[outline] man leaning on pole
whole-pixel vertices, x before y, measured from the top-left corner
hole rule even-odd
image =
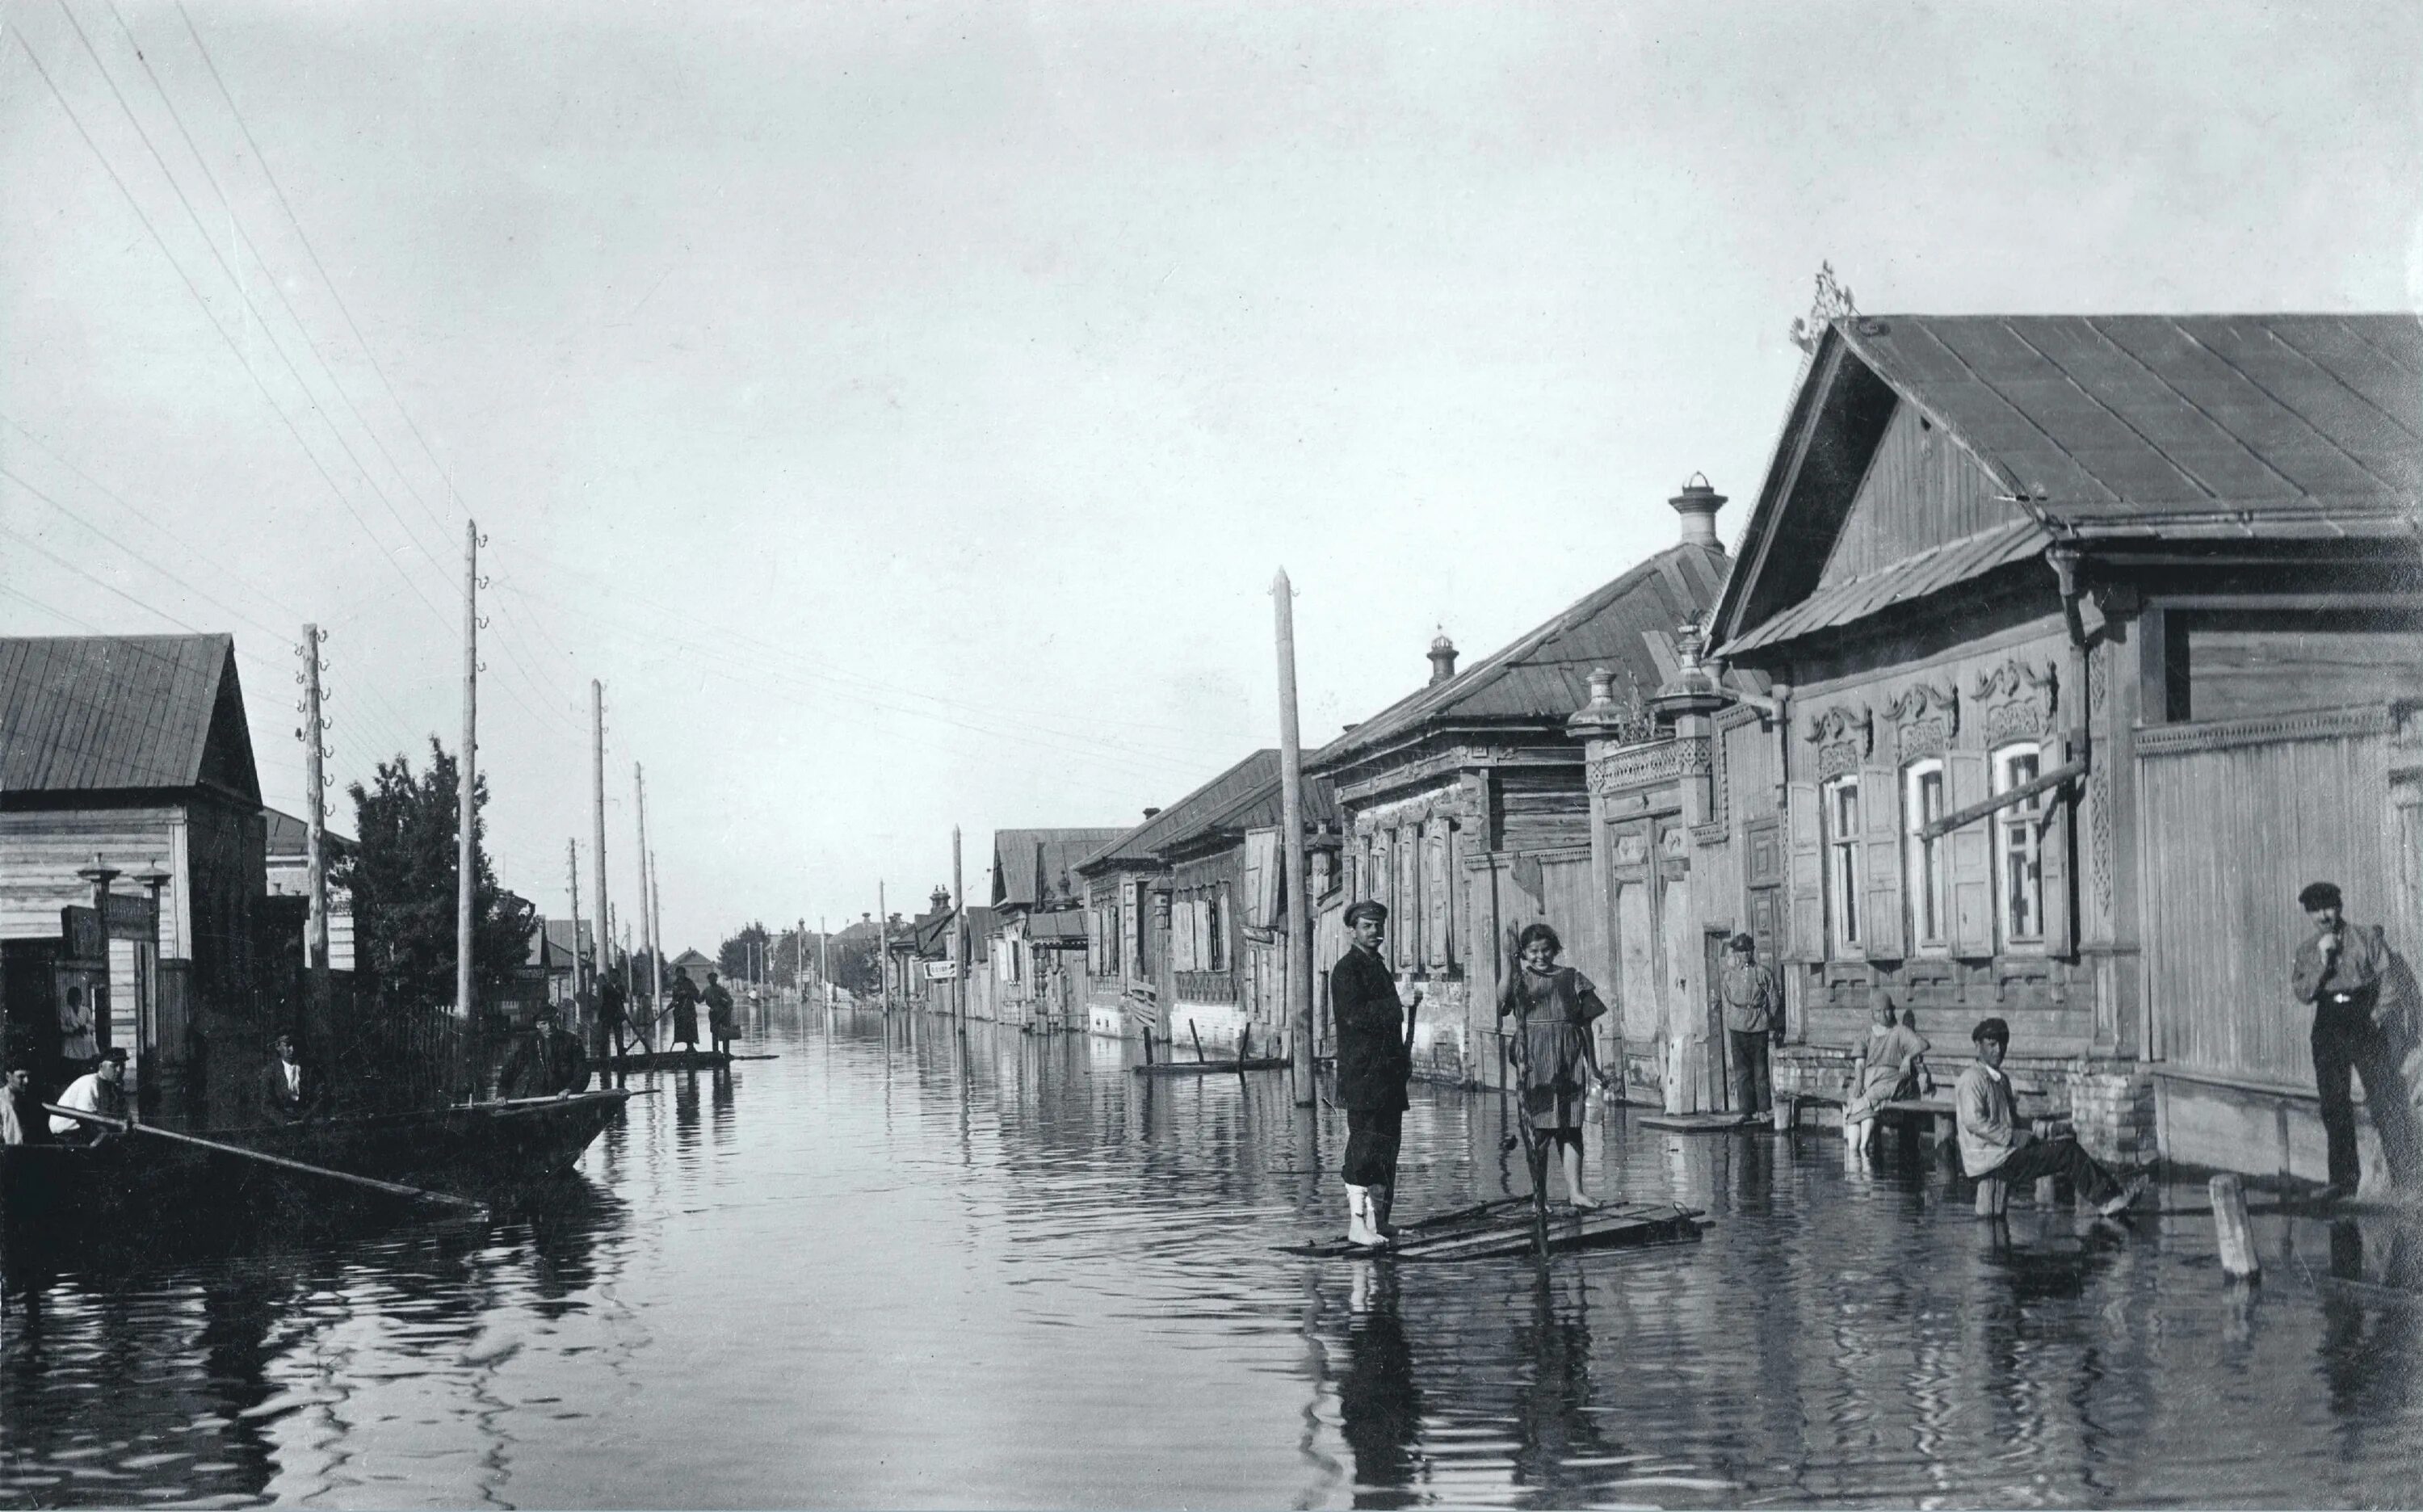
[[[1350,1242],[1360,1247],[1386,1248],[1392,1231],[1388,1218],[1412,1062],[1405,1031],[1406,1004],[1400,999],[1393,975],[1380,955],[1388,910],[1368,899],[1353,904],[1344,912],[1353,943],[1330,972],[1331,1006],[1337,1039],[1337,1104],[1347,1111],[1349,1138],[1341,1169],[1350,1208]],[[1418,1004],[1423,991],[1417,983],[1412,989],[1412,1002]]]

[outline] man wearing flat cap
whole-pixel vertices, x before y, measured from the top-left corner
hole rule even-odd
[[[1772,1037],[1782,1027],[1782,995],[1772,971],[1756,960],[1754,938],[1747,933],[1735,933],[1730,943],[1730,959],[1721,973],[1719,987],[1724,1023],[1731,1049],[1736,1110],[1746,1123],[1770,1117],[1772,1090],[1769,1053]]]
[[[2403,1191],[2415,1186],[2419,1154],[2397,1045],[2376,1018],[2392,956],[2381,929],[2353,927],[2344,919],[2342,891],[2331,882],[2319,882],[2303,888],[2298,899],[2315,931],[2296,948],[2291,986],[2298,1000],[2314,1005],[2310,1044],[2326,1138],[2328,1185],[2321,1195],[2325,1201],[2354,1194],[2360,1173],[2351,1074],[2363,1076],[2367,1103],[2394,1186]]]
[[[499,1095],[509,1099],[569,1095],[585,1090],[590,1074],[587,1057],[577,1038],[561,1030],[556,1011],[550,1006],[539,1011],[531,1039],[518,1045],[507,1062],[499,1077]]]
[[[1330,998],[1337,1041],[1337,1103],[1347,1111],[1349,1139],[1341,1170],[1350,1204],[1350,1242],[1378,1249],[1388,1244],[1387,1221],[1412,1064],[1404,1013],[1392,973],[1380,956],[1388,911],[1384,905],[1368,899],[1350,905],[1344,915],[1353,936],[1351,947],[1330,972]],[[1419,1003],[1423,989],[1413,988],[1413,1002]]]

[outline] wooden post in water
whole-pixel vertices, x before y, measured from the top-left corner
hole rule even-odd
[[[960,826],[954,824],[952,831],[952,884],[954,902],[951,958],[955,967],[953,1000],[956,1018],[964,1023],[966,1016],[967,990],[967,910],[963,887],[962,841]]]
[[[652,1016],[661,1011],[663,979],[660,943],[657,938],[657,930],[653,852],[648,844],[645,807],[643,768],[635,760],[634,772],[641,895],[641,931],[644,947],[652,954],[652,976],[650,1008]]]
[[[2224,1173],[2212,1176],[2209,1183],[2210,1203],[2215,1220],[2218,1248],[2224,1270],[2231,1280],[2252,1283],[2259,1281],[2260,1272],[2241,1178],[2235,1174]]]
[[[477,740],[478,534],[475,521],[466,518],[463,654],[463,727],[458,770],[456,1026],[462,1071],[457,1080],[467,1084],[476,1074],[471,1043],[476,1010],[473,972]],[[476,1096],[477,1087],[466,1085],[466,1093]]]
[[[309,898],[306,943],[313,1008],[324,1008],[329,966],[329,936],[325,860],[325,743],[320,647],[322,636],[316,624],[304,625],[307,762],[307,870]]]
[[[577,840],[567,836],[567,873],[570,924],[570,947],[573,956],[572,987],[576,1020],[580,1016],[580,995],[584,983],[584,970],[578,944],[580,919]],[[585,1033],[594,1028],[594,1023],[578,1024],[579,1029]]]
[[[602,683],[593,678],[592,700],[594,850],[594,869],[595,910],[598,924],[592,980],[602,988],[603,973],[610,963],[612,938],[606,876],[606,830],[604,787]]]
[[[1298,717],[1291,582],[1283,567],[1273,581],[1281,743],[1281,820],[1288,949],[1283,1002],[1294,1106],[1309,1108],[1316,1101],[1314,1070],[1312,900],[1309,896],[1303,819],[1303,775]]]
[[[879,949],[878,964],[881,1009],[886,1014],[890,1013],[892,1006],[892,988],[889,952],[888,906],[884,882],[879,879],[878,917]]]

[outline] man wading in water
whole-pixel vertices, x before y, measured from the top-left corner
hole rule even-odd
[[[1406,1004],[1400,1001],[1393,976],[1379,955],[1388,910],[1368,899],[1349,906],[1344,916],[1353,933],[1352,947],[1331,970],[1331,1007],[1337,1034],[1337,1104],[1347,1110],[1349,1138],[1341,1170],[1350,1206],[1350,1242],[1361,1247],[1386,1248],[1392,1231],[1388,1219],[1412,1058],[1406,1036]],[[1424,990],[1417,983],[1412,990],[1412,1004],[1418,1005]]]

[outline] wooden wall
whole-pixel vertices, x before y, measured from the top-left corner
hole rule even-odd
[[[2423,630],[2359,627],[2344,623],[2307,624],[2295,620],[2184,616],[2172,633],[2183,642],[2189,699],[2181,717],[2198,722],[2346,706],[2423,693]]]
[[[75,874],[99,853],[105,864],[131,875],[157,864],[174,871],[184,811],[173,806],[135,808],[37,810],[0,813],[0,938],[56,938],[63,906],[91,904],[91,886]],[[179,926],[187,912],[182,873],[164,897],[163,952],[173,959],[190,956]],[[141,892],[122,878],[113,889]]]
[[[1870,574],[1928,549],[2019,519],[2013,507],[1994,498],[1995,489],[1977,463],[1908,403],[1899,404],[1875,454],[1818,581],[1820,586]]]
[[[2139,764],[2146,972],[2157,1056],[2184,1069],[2290,1091],[2311,1090],[2310,1006],[2295,1002],[2288,992],[2292,954],[2309,930],[2295,896],[2306,883],[2329,879],[2343,887],[2352,922],[2389,925],[2391,945],[2411,960],[2423,942],[2399,936],[2389,836],[2392,830],[2385,713],[2375,709],[2301,720],[2258,720],[2168,726],[2141,736]]]

